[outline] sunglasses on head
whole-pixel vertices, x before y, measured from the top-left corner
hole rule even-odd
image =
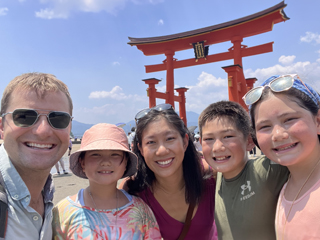
[[[287,75],[283,75],[276,78],[269,82],[267,85],[254,88],[249,91],[243,96],[243,100],[247,106],[251,105],[255,103],[261,98],[263,91],[265,87],[269,87],[273,92],[281,92],[289,90],[293,85],[296,80],[298,79],[312,96],[314,97],[314,96],[307,86],[306,86],[297,74],[291,74]],[[297,76],[297,79],[293,78]]]
[[[137,124],[139,120],[145,116],[152,110],[161,111],[166,110],[173,109],[172,105],[168,104],[164,103],[166,104],[160,104],[152,108],[144,109],[140,111],[136,114],[135,119],[136,124]]]
[[[73,117],[71,117],[69,113],[65,112],[56,111],[52,111],[47,114],[41,114],[36,111],[37,110],[31,109],[16,109],[12,112],[8,112],[1,115],[1,117],[3,117],[8,114],[12,114],[13,121],[16,126],[21,127],[30,127],[36,123],[40,115],[42,115],[46,116],[49,123],[54,129],[64,129],[68,127],[70,122],[71,121]]]

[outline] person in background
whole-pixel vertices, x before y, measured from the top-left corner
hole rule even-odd
[[[62,157],[55,165],[56,171],[57,171],[56,175],[60,175],[59,162],[61,166],[63,170],[64,175],[65,174],[69,174],[68,173],[65,169],[64,165],[64,161]]]
[[[51,169],[62,157],[67,150],[71,128],[72,113],[73,105],[67,86],[53,75],[42,73],[26,73],[15,78],[7,85],[2,96],[0,125],[1,133],[4,141],[0,149],[0,172],[4,181],[4,186],[8,200],[8,214],[7,225],[2,222],[0,227],[6,228],[5,239],[14,239],[43,240],[52,239],[52,202],[54,190],[52,178],[50,173]]]
[[[70,156],[72,148],[72,141],[70,137],[69,142],[68,150],[69,148],[68,155],[69,156]]]
[[[196,140],[193,142],[197,151],[202,155],[202,147],[200,141],[199,143],[200,135],[199,134],[195,134],[194,139]]]

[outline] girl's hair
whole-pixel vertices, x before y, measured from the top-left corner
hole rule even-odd
[[[125,158],[126,160],[127,158],[127,162],[126,169],[123,176],[125,175],[130,168],[131,164],[132,164],[130,160],[130,157],[128,152],[123,151],[124,155],[123,153],[123,157],[122,160],[119,165],[121,165]],[[84,159],[85,155],[87,151],[82,151],[79,156],[78,161],[80,164]]]
[[[169,124],[179,132],[181,137],[184,139],[187,133],[189,137],[188,146],[185,152],[182,164],[183,168],[183,175],[185,183],[185,199],[187,203],[193,202],[198,203],[203,191],[203,183],[202,172],[200,163],[201,159],[193,143],[193,139],[189,131],[181,119],[173,109],[158,111],[153,109],[148,112],[149,113],[138,121],[136,131],[134,142],[134,151],[138,157],[138,171],[135,177],[128,180],[127,184],[130,194],[136,194],[144,190],[149,187],[151,187],[156,179],[154,174],[150,168],[147,165],[144,158],[141,154],[137,144],[142,145],[142,137],[144,129],[152,122],[162,118],[166,120]]]
[[[256,106],[262,101],[263,101],[273,94],[274,95],[281,94],[286,96],[291,100],[297,103],[300,107],[305,109],[310,112],[313,116],[317,116],[319,109],[319,105],[318,105],[306,94],[293,87],[286,91],[281,92],[277,93],[273,92],[270,88],[266,87],[264,89],[260,99],[256,103],[252,104],[250,110],[250,114],[252,122],[252,126],[255,132],[255,116],[254,118]],[[257,142],[255,138],[254,140],[255,144],[259,147],[258,143]],[[318,134],[318,136],[320,142],[320,137]]]

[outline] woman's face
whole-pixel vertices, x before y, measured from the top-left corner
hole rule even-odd
[[[102,185],[116,184],[118,180],[122,177],[126,169],[127,160],[123,151],[119,150],[92,150],[86,152],[84,157],[81,161],[82,168],[90,182],[90,184],[94,183]]]
[[[306,163],[310,159],[318,158],[319,152],[318,154],[319,145],[318,134],[320,134],[320,116],[313,116],[311,112],[299,106],[296,102],[289,98],[284,94],[271,94],[270,96],[257,104],[254,114],[257,140],[262,151],[265,155],[273,161],[285,166],[292,166]]]
[[[182,162],[183,162],[185,152],[187,148],[189,139],[187,133],[183,139],[179,132],[174,127],[171,123],[170,125],[165,118],[162,117],[150,123],[149,123],[142,133],[141,144],[138,145],[141,154],[144,158],[146,163],[150,169],[154,172],[156,178],[165,178],[169,177],[176,176],[176,174],[183,174]]]

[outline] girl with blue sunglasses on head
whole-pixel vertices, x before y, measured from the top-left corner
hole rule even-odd
[[[310,86],[302,82],[298,75],[291,75],[273,76],[265,81],[262,85],[249,91],[243,98],[245,102],[249,107],[253,127],[255,131],[258,145],[264,154],[273,161],[282,165],[287,166],[290,172],[290,176],[287,182],[283,187],[278,200],[275,224],[277,239],[283,240],[316,239],[320,239],[320,207],[318,203],[320,196],[320,143],[319,139],[320,129],[320,98],[318,93]]]

